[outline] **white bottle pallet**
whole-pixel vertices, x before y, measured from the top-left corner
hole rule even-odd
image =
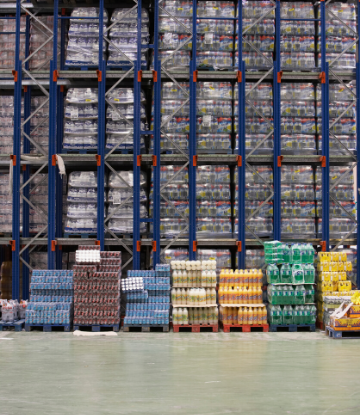
[[[227,307],[263,307],[266,305],[264,304],[219,304],[220,306]]]
[[[219,304],[214,303],[216,304],[195,305],[187,304],[181,305],[175,304],[177,305],[172,304],[173,307],[176,308],[182,307],[184,308],[188,308],[188,307],[192,308],[209,307],[215,307]]]

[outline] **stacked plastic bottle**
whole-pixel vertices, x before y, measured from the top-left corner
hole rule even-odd
[[[289,237],[300,238],[305,236],[313,239],[316,235],[316,226],[315,213],[316,213],[313,170],[311,166],[281,166],[281,232],[284,237]]]
[[[173,325],[192,325],[196,324],[208,325],[217,325],[218,317],[218,310],[216,304],[216,261],[211,260],[207,261],[182,261],[177,260],[171,261],[172,277],[172,286],[171,297],[173,308]]]
[[[120,288],[122,257],[120,251],[100,251],[100,246],[80,246],[76,253],[76,264],[73,268],[74,282],[74,325],[120,325]]]
[[[298,19],[315,19],[314,7],[312,3],[308,2],[282,2],[280,5],[280,15],[281,19],[295,19],[293,20],[282,20],[280,28],[281,37],[280,42],[280,61],[281,69],[286,70],[305,70],[312,71],[315,67],[315,21],[297,20]]]
[[[66,95],[64,106],[64,127],[63,148],[73,150],[97,150],[98,118],[98,88],[69,88]]]
[[[107,93],[106,97],[106,101],[108,104],[106,112],[106,148],[116,151],[133,150],[134,138],[133,140],[134,128],[134,88],[114,88]],[[140,103],[141,127],[142,131],[148,130],[148,126],[146,122],[145,96],[144,91],[141,91]],[[145,146],[144,135],[141,135],[140,142],[140,150],[144,152]]]
[[[267,70],[273,66],[273,56],[275,37],[275,5],[269,1],[245,1],[243,5],[242,13],[243,17],[242,23],[243,35],[243,59],[247,69],[254,70]],[[238,68],[238,52],[235,52],[235,67]],[[238,50],[238,37],[236,37],[235,46],[235,50]],[[236,34],[238,34],[238,27],[236,23]]]
[[[0,49],[0,69],[15,69],[15,62],[16,24],[16,20],[14,17],[7,19],[5,16],[0,22]],[[25,55],[25,36],[23,33],[20,37],[19,59],[24,61]],[[25,33],[26,27],[26,16],[22,16],[20,19],[20,32]]]
[[[89,7],[77,7],[72,10],[68,34],[69,37],[66,49],[66,57],[65,66],[74,67],[98,67],[99,61],[99,8]],[[108,19],[108,13],[104,8],[103,19],[103,33],[106,38],[107,36],[106,30]],[[103,38],[103,59],[106,60],[106,52],[107,42]]]
[[[127,279],[122,281],[122,291],[126,293],[126,314],[124,320],[124,326],[159,325],[169,325],[170,297],[170,265],[166,264],[157,264],[154,270],[134,270],[128,271]],[[137,285],[131,284],[132,280],[140,280],[141,284]]]
[[[133,64],[137,59],[137,38],[138,34],[137,19],[137,9],[119,8],[113,11],[110,21],[110,27],[109,34],[110,42],[108,48],[109,54],[107,66],[114,67],[121,69],[126,70],[131,68]],[[143,47],[149,44],[150,37],[149,32],[149,15],[147,9],[142,9],[141,34],[141,43]],[[146,49],[142,49],[141,56],[141,67],[144,71],[147,69],[148,57],[148,52]],[[118,21],[115,25],[114,23]]]
[[[223,325],[230,325],[239,326],[250,325],[252,326],[267,325],[267,310],[265,306],[257,307],[228,307],[220,306],[219,313],[221,321]]]
[[[338,155],[344,155],[349,156],[349,152],[353,153],[357,149],[356,138],[356,85],[355,80],[344,84],[331,83],[329,86],[329,124],[330,128],[329,141],[329,150],[331,156]],[[317,121],[318,144],[318,154],[322,154],[322,93],[321,86],[317,86],[316,91],[316,100],[318,123]]]
[[[273,191],[273,169],[269,166],[252,166],[252,169],[246,168],[245,185],[245,205],[246,227],[246,236],[252,238],[254,234],[261,236],[272,236],[273,232],[273,204],[271,195]],[[238,185],[238,170],[235,169],[234,179],[235,197],[234,211],[235,223],[234,235],[238,235],[238,202],[239,198]]]
[[[12,300],[0,299],[0,308],[1,316],[0,323],[13,323],[17,321],[25,319],[25,314],[28,303],[28,300],[21,300],[20,303],[16,300]]]
[[[342,251],[340,252],[319,252],[317,256],[317,291],[316,295],[318,311],[317,318],[319,322],[323,322],[326,324],[329,319],[329,313],[326,317],[325,312],[327,308],[328,313],[332,307],[326,306],[326,304],[337,304],[343,301],[349,300],[353,292],[352,287],[352,283],[348,278],[348,274],[353,270],[352,263],[347,256],[347,251]]]
[[[347,70],[355,69],[356,65],[356,44],[357,40],[356,9],[356,4],[335,2],[326,5],[326,60],[329,64],[330,68],[337,70]],[[319,34],[317,46],[318,54],[318,67],[321,67],[321,46],[322,40],[320,35],[321,31],[321,22],[319,22]],[[321,10],[319,6],[319,19],[321,16]]]
[[[354,199],[354,173],[351,166],[330,166],[330,218],[329,222],[330,238],[341,238],[350,233],[350,238],[352,233],[356,233],[356,207]],[[318,237],[322,237],[322,172],[321,168],[316,168],[316,191],[318,226]]]
[[[97,233],[97,172],[76,171],[69,174],[67,199],[68,205],[67,218],[65,226],[65,233]],[[105,200],[105,193],[104,195],[104,202]]]
[[[118,171],[116,172],[110,172],[108,179],[108,185],[107,202],[109,203],[107,213],[106,225],[110,230],[116,234],[133,234],[133,171]],[[148,198],[146,192],[147,178],[145,173],[141,172],[140,177],[140,218],[148,218],[147,207]],[[139,224],[141,233],[147,233],[147,223],[140,222]]]
[[[257,85],[247,82],[245,86],[246,101],[245,102],[245,149],[247,154],[251,153],[255,155],[264,154],[269,154],[273,152],[273,134],[270,133],[273,131],[273,89],[271,83],[261,83]],[[235,151],[237,153],[239,144],[238,129],[238,87],[235,85],[234,92],[235,97],[234,116],[234,130],[236,134]]]
[[[32,270],[32,279],[30,285],[30,302],[28,303],[25,315],[25,324],[30,326],[49,325],[55,325],[62,326],[71,324],[73,317],[73,303],[74,299],[73,280],[73,271],[67,270]]]
[[[268,309],[269,321],[271,325],[308,324],[315,324],[316,318],[315,295],[314,285],[315,281],[315,269],[313,265],[315,252],[312,245],[295,243],[290,246],[284,243],[278,241],[264,242],[265,252],[265,261],[268,265],[266,271],[268,285],[267,292],[269,304]]]
[[[245,263],[246,269],[263,269],[265,265],[265,258],[264,249],[248,249],[246,250]],[[236,268],[238,268],[238,255],[236,255]]]
[[[30,59],[30,70],[50,70],[50,62],[53,58],[53,40],[49,40],[53,35],[54,16],[40,16],[36,15],[36,20],[32,17],[30,27],[30,55],[37,51]],[[59,24],[57,37],[58,41],[58,56],[60,56],[60,46],[61,28],[61,24]],[[21,35],[21,39],[26,36]]]
[[[342,249],[338,251],[346,253],[347,257],[347,261],[350,261],[352,265],[352,269],[351,271],[347,271],[347,278],[352,281],[353,285],[357,286],[357,266],[358,268],[357,259],[357,249],[355,248],[352,248],[348,249]]]
[[[281,87],[280,91],[281,97],[281,150],[283,155],[292,155],[317,154],[316,137],[317,130],[316,128],[315,95],[314,85],[310,83],[281,83]]]

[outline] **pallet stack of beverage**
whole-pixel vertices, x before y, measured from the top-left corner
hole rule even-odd
[[[6,328],[14,327],[15,331],[20,331],[23,329],[25,322],[25,315],[28,301],[24,300],[21,300],[20,303],[16,300],[8,300],[4,299],[0,301],[0,331],[2,331]]]
[[[154,270],[129,270],[127,274],[127,278],[122,280],[122,292],[126,294],[126,314],[124,320],[124,332],[132,331],[132,329],[139,329],[143,332],[148,332],[154,329],[160,329],[164,332],[169,332],[170,290],[170,265],[166,264],[157,264]]]
[[[55,327],[61,327],[66,331],[70,331],[73,318],[73,304],[74,300],[73,279],[73,271],[69,270],[32,270],[32,279],[30,285],[30,301],[28,304],[25,315],[25,330],[29,331],[34,327],[39,327],[46,331],[51,331]]]
[[[171,294],[173,310],[172,315],[173,331],[178,332],[184,329],[194,332],[199,332],[204,329],[208,329],[214,332],[218,332],[218,310],[216,300],[216,261],[211,260],[207,261],[176,261],[171,261],[173,285]]]
[[[119,331],[120,325],[120,290],[121,270],[122,260],[120,251],[100,251],[100,246],[80,246],[76,254],[76,264],[73,268],[74,276],[74,330],[90,328],[93,331],[101,331],[101,329],[111,329],[114,331]]]
[[[270,326],[270,331],[278,331],[278,329],[285,329],[290,331],[298,331],[299,328],[310,329],[310,331],[315,331],[316,312],[314,282],[315,284],[314,250],[311,244],[301,244],[295,243],[290,246],[279,241],[273,241],[271,242],[265,242],[265,261],[268,265],[266,270],[268,286],[267,291],[269,305],[268,311]]]
[[[222,270],[220,274],[219,286],[220,322],[224,331],[229,333],[233,329],[241,329],[242,332],[250,332],[254,328],[258,328],[267,333],[269,327],[267,323],[267,314],[265,306],[263,303],[263,296],[262,283],[263,275],[261,269],[252,269],[250,270]]]

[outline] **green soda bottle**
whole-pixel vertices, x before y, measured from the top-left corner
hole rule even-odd
[[[294,243],[296,244],[292,244],[291,249],[291,263],[294,264],[300,264],[301,262],[300,251],[300,247],[298,243]]]
[[[288,263],[288,265],[291,261],[291,250],[289,246],[287,244],[283,243],[282,246],[283,258],[283,262],[284,264]]]
[[[287,325],[294,324],[293,314],[293,310],[291,305],[285,305],[283,308],[283,324]]]
[[[306,306],[308,305],[304,306],[305,317],[304,318],[304,324],[311,324],[311,310],[310,306]]]
[[[292,283],[295,284],[303,284],[304,282],[304,274],[303,265],[301,264],[293,264],[292,267]]]
[[[287,283],[291,284],[292,278],[292,272],[291,265],[287,263],[286,263],[282,265],[280,269],[280,282],[283,283]]]
[[[313,285],[307,285],[305,288],[305,304],[314,303],[315,301],[315,291]]]
[[[315,283],[315,269],[313,265],[313,264],[308,263],[303,265],[304,273],[304,282],[312,284]]]
[[[267,290],[268,300],[270,304],[276,304],[274,289],[276,287],[272,285],[268,285]]]
[[[276,264],[269,264],[266,269],[267,281],[270,284],[280,283],[280,279],[279,270]]]
[[[305,264],[307,261],[307,245],[305,244],[299,244],[300,256],[300,262],[301,264]]]
[[[315,259],[315,252],[314,247],[310,244],[308,244],[308,262],[309,264],[313,264]]]
[[[316,309],[315,305],[311,305],[310,308],[310,315],[309,319],[310,323],[308,324],[315,324],[316,322]]]
[[[299,323],[297,324],[303,325],[305,320],[305,311],[304,307],[306,306],[302,305],[297,307],[298,308],[299,318]]]
[[[294,324],[298,325],[301,324],[301,313],[299,307],[301,306],[295,306],[293,309],[293,318]]]

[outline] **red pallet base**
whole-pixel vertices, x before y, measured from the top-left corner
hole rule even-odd
[[[201,332],[202,329],[207,329],[211,328],[213,333],[218,332],[218,324],[214,325],[207,325],[203,324],[205,325],[173,325],[173,332],[176,333],[180,332],[181,331],[188,331],[187,329],[191,329],[192,334],[193,333],[197,333]],[[186,329],[186,330],[182,330],[182,329]]]
[[[316,326],[319,330],[324,331],[325,329],[325,327],[322,321],[317,320],[316,322]]]
[[[254,329],[258,329],[260,328],[262,332],[269,332],[269,325],[241,325],[235,324],[229,325],[225,324],[225,325],[221,322],[220,321],[220,325],[223,330],[224,333],[228,333],[230,332],[232,328],[241,328],[241,331],[244,332],[251,332],[253,328]]]

